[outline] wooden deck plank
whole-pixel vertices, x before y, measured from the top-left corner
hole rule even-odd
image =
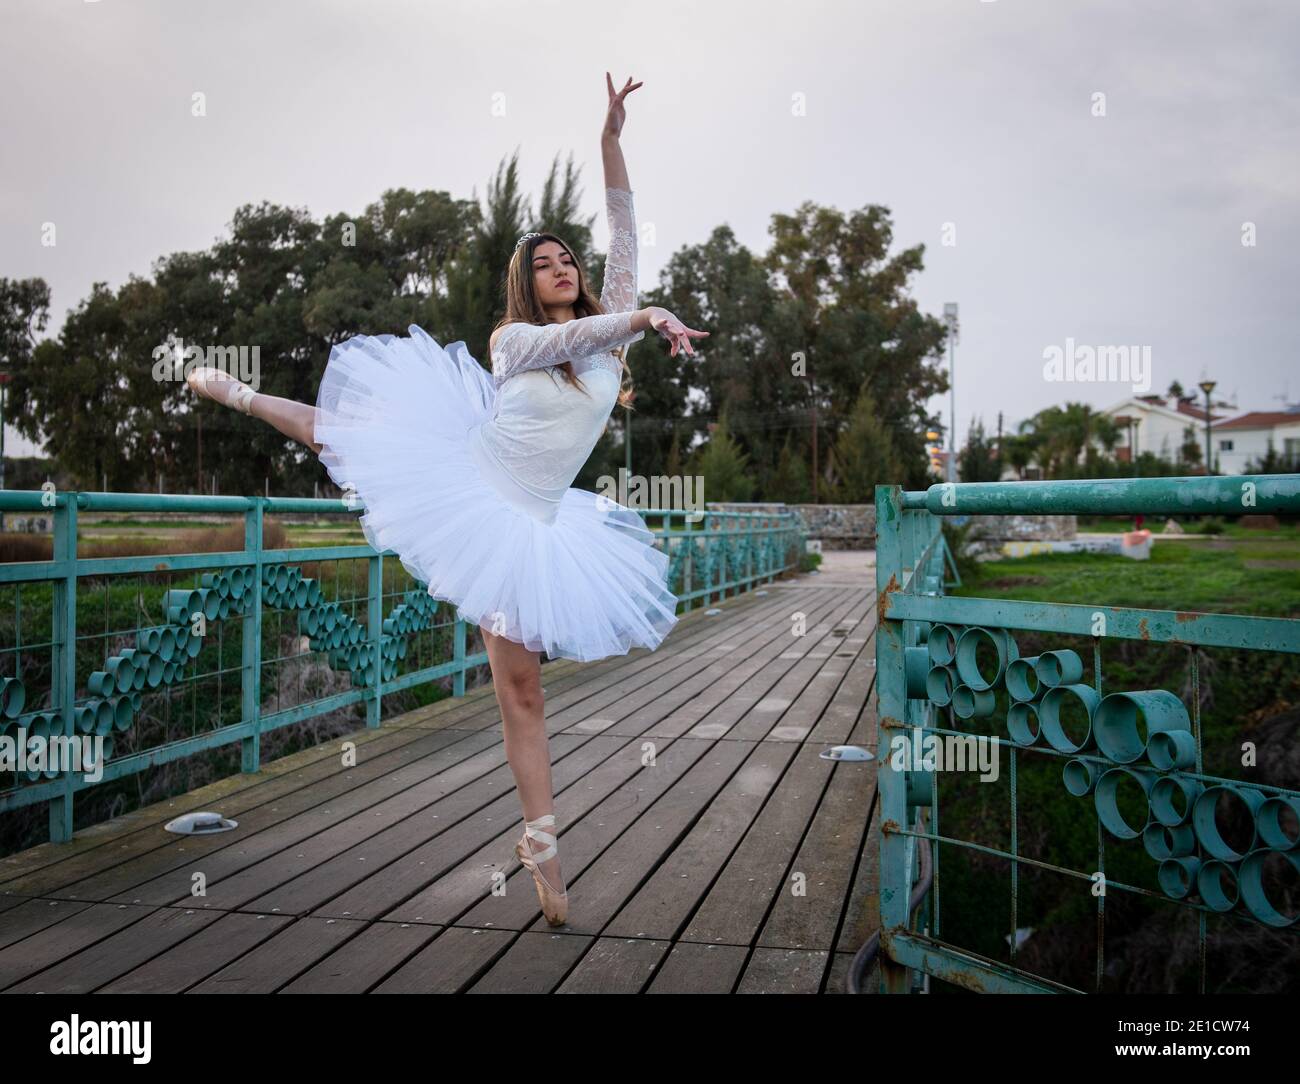
[[[370,923],[305,916],[297,921],[307,930],[336,927],[345,932],[355,928],[357,932],[340,945],[331,944],[315,963],[277,991],[281,993],[364,993],[376,986],[399,968],[403,962],[413,957],[441,932],[441,927],[418,924],[380,922]]]
[[[182,993],[225,968],[233,958],[241,957],[257,946],[288,931],[295,924],[293,918],[239,913],[214,913],[214,920],[189,939],[171,947],[100,987],[96,993]],[[345,931],[323,926],[312,933],[318,956],[333,948]],[[237,986],[224,987],[219,982],[208,992],[235,992]]]
[[[556,989],[556,993],[601,994],[637,993],[642,991],[660,966],[664,956],[673,949],[671,942],[654,940],[602,937],[595,940],[587,949],[577,964]]]
[[[485,972],[517,942],[516,937],[507,931],[473,930],[459,928],[423,927],[442,932],[413,957],[403,963],[371,992],[378,993],[455,993],[463,991]]]
[[[603,933],[614,936],[676,937],[726,866],[743,838],[760,841],[749,863],[742,861],[734,878],[727,885],[729,919],[713,925],[707,938],[686,938],[735,944],[749,944],[756,924],[746,928],[738,913],[748,904],[764,914],[773,895],[781,889],[787,864],[817,807],[816,797],[837,765],[818,757],[815,747],[771,740],[758,743],[742,771],[711,801],[704,816]],[[776,684],[795,697],[794,701],[764,696],[734,731],[755,732],[749,721],[757,716],[769,733],[784,718],[795,720],[791,732],[805,735],[812,726],[804,724],[824,707],[827,683],[817,681],[818,670],[807,667],[832,655],[826,645],[836,638],[828,631]],[[775,824],[770,832],[750,832],[793,760],[803,765],[794,774],[788,798],[777,817],[789,818],[784,829]],[[767,705],[774,699],[782,701],[781,715],[775,716]],[[850,597],[844,604],[852,609],[859,601]],[[805,687],[797,693],[791,675]]]
[[[522,827],[495,696],[487,686],[330,742],[80,834],[75,844],[33,848],[0,863],[0,989],[125,992],[839,992],[850,957],[871,932],[875,902],[874,763],[825,761],[816,754],[828,744],[875,745],[872,584],[856,570],[785,580],[721,603],[719,615],[687,614],[661,648],[586,664],[548,662],[542,670],[565,870],[571,896],[569,924],[554,931],[542,921],[533,882],[511,851]],[[217,808],[241,822],[235,833],[195,840],[162,831],[166,819],[196,808]],[[359,763],[343,769],[338,748],[356,739]],[[806,896],[790,892],[794,873],[807,874]],[[805,614],[808,635],[791,636],[794,614]],[[196,871],[207,879],[205,896],[189,895]]]
[[[568,972],[583,955],[594,938],[589,937],[537,931],[522,934],[482,977],[469,987],[468,993],[551,993],[556,985],[554,975]]]
[[[708,945],[685,941],[679,941],[673,945],[660,971],[655,974],[647,992],[674,994],[731,994],[744,966],[750,949],[736,945]]]
[[[247,840],[238,840],[225,849],[229,852],[245,851],[245,857],[249,845]],[[228,891],[231,887],[230,878],[223,879],[217,883],[225,886]],[[214,902],[211,898],[212,894],[210,890],[209,896],[204,905],[206,907],[210,907],[214,906]],[[212,839],[200,841],[201,842],[210,844],[219,842],[220,837],[213,837]],[[184,892],[188,894],[188,880],[184,884]],[[211,856],[208,856],[205,864],[211,864]],[[178,894],[176,899],[185,899],[183,895]],[[182,845],[191,841],[181,841]],[[211,880],[208,882],[211,888]],[[418,867],[413,867],[418,871]],[[257,955],[256,951],[253,955]],[[531,883],[529,886],[531,890]]]
[[[622,755],[621,771],[627,782],[603,796],[605,776],[584,780],[588,789],[582,797],[583,807],[589,804],[592,796],[603,797],[601,804],[584,816],[571,807],[563,823],[570,827],[563,833],[566,877],[570,885],[579,883],[591,861],[634,824],[637,818],[657,803],[668,790],[680,786],[679,775],[696,767],[698,760],[709,752],[714,740],[699,742],[690,739],[685,746],[673,741],[655,743],[653,770],[643,770],[643,741],[632,740]],[[521,917],[513,912],[511,896],[502,901],[490,900],[458,920],[466,924],[483,921],[505,909],[508,920],[515,923]],[[713,682],[701,688],[694,702],[723,708],[728,704],[726,683]],[[771,657],[784,649],[779,636],[767,631],[768,641],[756,656],[756,666],[772,669]],[[541,926],[536,903],[532,901],[531,876],[522,871],[517,872],[528,890],[512,901],[526,903],[533,922]],[[578,915],[571,906],[569,928],[573,928]],[[556,805],[565,806],[565,794]],[[501,904],[489,910],[488,903]]]
[[[83,907],[56,923],[51,923],[35,933],[6,947],[0,954],[0,992],[15,984],[110,936],[118,930],[139,921],[156,909],[107,904],[97,904]]]

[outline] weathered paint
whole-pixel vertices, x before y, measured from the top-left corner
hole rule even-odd
[[[880,620],[950,622],[956,624],[1031,630],[1092,638],[1098,615],[1105,618],[1106,639],[1126,639],[1203,646],[1300,653],[1300,620],[1205,613],[963,597],[913,595],[901,591],[885,596]]]
[[[939,483],[922,492],[906,492],[901,506],[905,509],[926,509],[936,515],[993,514],[1135,514],[1162,515],[1287,513],[1300,511],[1300,474],[1258,475],[1162,478],[1136,478],[1032,482]]]

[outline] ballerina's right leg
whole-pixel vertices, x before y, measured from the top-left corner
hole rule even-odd
[[[553,785],[540,672],[540,654],[506,637],[492,634],[487,627],[480,625],[488,653],[494,688],[502,716],[504,741],[508,762],[515,780],[525,820],[534,820],[554,811]],[[559,892],[565,889],[559,853],[538,864],[542,874]]]

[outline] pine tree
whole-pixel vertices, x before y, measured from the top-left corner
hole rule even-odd
[[[752,499],[755,483],[750,475],[748,458],[730,435],[727,423],[727,411],[725,406],[709,439],[697,452],[695,457],[696,471],[703,478],[704,501],[747,501]]]
[[[867,383],[864,379],[850,417],[848,426],[836,441],[832,449],[838,473],[833,497],[839,503],[873,503],[876,484],[901,483],[903,473],[890,431],[881,422]]]

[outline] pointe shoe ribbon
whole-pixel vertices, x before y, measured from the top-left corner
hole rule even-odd
[[[196,367],[186,377],[186,383],[195,393],[231,407],[243,413],[251,415],[251,402],[256,393],[250,386],[219,369],[210,367]],[[226,395],[214,390],[211,384],[229,384],[235,387]]]
[[[555,835],[541,829],[555,826],[555,818],[552,813],[531,821],[525,820],[525,834],[516,845],[515,849],[522,865],[532,873],[544,915],[550,925],[562,925],[567,917],[567,891],[556,891],[549,883],[539,869],[539,863],[551,859],[558,853]],[[529,837],[544,845],[542,849],[534,853],[528,843]]]

